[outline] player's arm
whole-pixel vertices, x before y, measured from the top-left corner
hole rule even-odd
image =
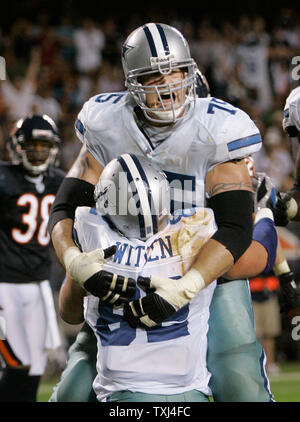
[[[273,212],[276,202],[276,191],[270,178],[264,173],[259,173],[254,171],[254,167],[252,167],[249,172],[255,192],[254,200],[255,206],[255,215],[253,215],[254,223],[251,245],[223,277],[230,279],[236,279],[252,277],[262,274],[269,274],[274,266],[277,254],[278,246],[278,237],[275,225]],[[249,171],[249,163],[246,161]]]
[[[164,320],[190,301],[205,287],[228,271],[249,247],[252,241],[252,235],[253,223],[252,219],[253,207],[253,191],[251,179],[245,162],[241,160],[220,164],[208,173],[206,181],[206,187],[209,198],[208,206],[213,209],[218,229],[214,235],[205,244],[201,249],[191,269],[179,281],[155,276],[148,278],[139,278],[138,283],[143,289],[154,288],[155,292],[139,300],[125,305],[125,316],[131,325],[137,325],[141,322],[149,327]]]
[[[73,237],[73,225],[76,208],[80,206],[94,206],[94,188],[97,183],[103,168],[93,157],[87,150],[86,147],[82,147],[79,155],[60,187],[51,210],[48,227],[56,254],[72,280],[89,292],[98,297],[103,301],[112,304],[118,305],[129,299],[134,294],[136,287],[135,280],[102,270],[105,260],[115,253],[116,247],[113,245],[105,250],[101,249],[97,249],[90,252],[81,252],[75,243]]]
[[[273,267],[276,259],[278,246],[278,237],[274,221],[273,213],[271,209],[264,206],[265,207],[259,209],[254,217],[254,223],[252,241],[248,249],[244,253],[223,277],[227,279],[238,279],[254,277],[260,274],[269,274]]]
[[[254,277],[261,273],[265,270],[268,260],[268,252],[262,244],[256,241],[252,241],[251,245],[238,261],[231,267],[229,271],[224,274],[224,278],[233,280],[236,279],[240,279]]]
[[[61,185],[57,193],[56,198],[50,212],[49,223],[48,227],[52,242],[57,256],[61,264],[66,268],[64,257],[65,252],[68,248],[76,246],[73,239],[73,226],[75,213],[77,206],[94,206],[94,188],[99,178],[103,168],[87,150],[85,146],[83,146],[78,156]]]
[[[84,297],[87,292],[76,283],[67,275],[65,280],[61,287],[59,294],[59,298],[58,305],[59,313],[62,319],[66,322],[70,324],[79,324],[84,321],[84,317],[83,306]]]
[[[230,269],[238,260],[248,248],[252,241],[252,234],[253,224],[252,220],[253,208],[253,191],[252,184],[247,167],[244,160],[237,161],[227,162],[219,165],[209,172],[206,179],[206,189],[208,197],[208,206],[213,209],[218,229],[211,239],[201,249],[195,262],[193,268],[201,273],[206,286]]]

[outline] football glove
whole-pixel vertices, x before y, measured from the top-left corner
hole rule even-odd
[[[283,130],[286,132],[289,137],[297,137],[300,135],[298,130],[296,126],[292,123],[290,117],[284,117],[282,123]]]
[[[294,279],[294,274],[291,270],[290,272],[282,274],[278,276],[280,286],[278,294],[278,298],[280,307],[280,312],[285,314],[294,309],[300,306],[300,291]]]
[[[142,298],[125,304],[124,307],[124,318],[132,327],[143,326],[152,327],[164,321],[175,313],[186,304],[191,301],[199,291],[205,287],[205,283],[200,273],[196,269],[191,269],[185,276],[180,279],[176,279],[164,278],[156,276],[148,277],[138,277],[138,286],[142,288],[146,293],[150,289],[155,289],[155,291]]]
[[[282,127],[289,137],[298,137],[300,134],[298,129],[300,120],[299,119],[299,108],[300,102],[298,101],[292,105],[291,110],[287,109],[284,112],[284,117],[282,121]]]
[[[119,306],[127,302],[130,298],[134,296],[136,289],[136,282],[134,279],[115,274],[104,270],[101,270],[92,276],[86,281],[84,282],[83,287],[89,292],[95,296],[100,298],[101,301],[107,303],[111,304],[115,306]]]
[[[263,208],[270,208],[272,212],[273,212],[277,202],[276,190],[269,176],[264,173],[260,172],[256,172],[252,180],[254,191],[255,189],[255,210],[257,211]]]
[[[102,270],[105,260],[113,255],[116,251],[116,246],[114,245],[104,250],[102,249],[97,249],[88,253],[84,252],[83,253],[75,246],[67,249],[64,255],[64,261],[67,272],[73,280],[86,290],[95,296],[99,297],[102,301],[118,306],[126,300],[133,296],[135,292],[136,286],[135,280],[105,271]]]
[[[276,226],[286,226],[289,222],[290,220],[294,218],[298,211],[298,207],[297,203],[294,198],[293,199],[289,193],[282,193],[278,192],[277,195],[277,200],[276,205],[273,210],[274,220]]]

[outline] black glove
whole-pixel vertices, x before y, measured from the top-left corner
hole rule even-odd
[[[291,198],[292,197],[288,194],[277,192],[277,201],[275,207],[272,209],[274,217],[274,221],[276,226],[286,226],[289,222],[288,212],[287,203]]]
[[[103,270],[102,270],[93,275],[89,279],[85,281],[83,285],[86,290],[95,296],[100,298],[102,302],[109,303],[114,305],[119,306],[128,301],[130,298],[134,296],[136,289],[136,282],[134,279],[126,277]],[[105,259],[113,255],[116,251],[116,246],[112,246],[104,250],[104,257]]]
[[[124,318],[132,328],[143,327],[152,327],[160,323],[175,313],[176,313],[176,308],[161,296],[154,292],[142,298],[125,304],[124,307]],[[150,278],[139,277],[137,283],[144,291],[149,292],[151,282]]]
[[[300,305],[300,293],[299,288],[296,283],[294,279],[294,274],[291,270],[290,272],[279,275],[278,277],[280,285],[278,296],[280,308],[280,312],[285,314],[292,310],[296,308]]]

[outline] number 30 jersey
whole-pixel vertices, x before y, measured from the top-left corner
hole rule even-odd
[[[49,279],[51,261],[49,255],[50,239],[47,229],[50,208],[55,198],[56,193],[64,175],[63,170],[51,167],[42,175],[32,178],[25,174],[22,165],[14,165],[9,162],[2,162],[0,164],[0,282],[13,283],[24,283]]]
[[[137,391],[151,394],[175,394],[197,389],[206,394],[211,394],[208,384],[210,375],[206,367],[207,333],[208,329],[209,307],[215,286],[215,282],[202,291],[188,304],[171,317],[156,327],[143,329],[132,329],[124,319],[122,306],[118,308],[103,303],[91,294],[85,298],[85,318],[95,333],[98,345],[97,366],[98,374],[94,382],[94,387],[98,400],[104,400],[112,392],[123,390]],[[191,209],[175,216],[166,228],[145,242],[136,239],[130,240],[111,230],[106,221],[93,209],[82,207],[77,209],[75,221],[75,235],[82,250],[89,251],[99,247],[104,248],[116,244],[118,249],[113,257],[108,259],[104,265],[106,270],[137,279],[139,275],[147,276],[158,275],[178,279],[188,270],[203,244],[212,236],[216,229],[213,213],[211,209]],[[134,299],[144,296],[145,292],[137,288]]]
[[[261,148],[261,136],[256,125],[244,111],[216,98],[199,98],[183,119],[170,126],[165,138],[156,148],[152,147],[150,136],[144,131],[140,130],[136,120],[134,111],[135,105],[130,95],[126,92],[100,94],[89,99],[84,105],[78,116],[75,125],[77,135],[97,161],[104,166],[112,159],[124,153],[132,153],[138,155],[145,155],[164,170],[171,185],[172,202],[171,209],[189,208],[193,206],[205,206],[205,179],[208,172],[218,164],[235,159],[241,159],[253,154]]]

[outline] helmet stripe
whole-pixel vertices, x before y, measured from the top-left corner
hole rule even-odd
[[[158,229],[158,224],[156,212],[151,192],[151,189],[146,175],[143,168],[138,159],[134,154],[130,154],[131,157],[140,173],[143,180],[146,184],[148,188],[148,202],[152,208],[152,210],[150,209],[152,219],[153,233],[157,233]]]
[[[122,157],[120,156],[119,155],[118,160],[120,163],[122,168],[126,174],[129,185],[133,182],[133,178],[131,173],[126,163]],[[139,212],[138,217],[140,229],[140,236],[141,238],[145,238],[146,237],[146,233],[144,220],[142,215]]]
[[[144,228],[146,233],[145,237],[148,237],[150,233],[151,235],[157,232],[157,222],[156,215],[151,215],[155,210],[152,198],[150,186],[146,175],[142,166],[137,158],[134,154],[128,154],[129,162],[132,160],[132,167],[130,167],[131,171],[136,171],[136,177],[140,177],[144,183],[140,184],[135,184],[139,195],[145,226]],[[145,187],[146,184],[147,190]]]
[[[148,234],[146,228],[150,228],[150,232],[153,233],[153,226],[151,216],[151,211],[148,198],[147,192],[144,183],[136,183],[136,179],[145,181],[135,164],[132,158],[129,154],[125,154],[121,157],[117,157],[123,169],[127,174],[127,179],[129,184],[133,182],[137,190],[140,201],[141,212],[138,215],[140,226],[140,230],[141,238],[146,238]]]
[[[164,50],[166,55],[170,54],[170,52],[168,42],[164,31],[161,25],[160,24],[156,24],[158,30],[161,37],[162,42],[164,47]]]
[[[168,41],[167,40],[163,27],[159,24],[150,23],[150,24],[144,26],[143,28],[147,37],[148,42],[151,50],[152,57],[158,57],[162,55],[166,55],[170,54]]]
[[[151,33],[148,27],[146,26],[144,26],[143,29],[146,35],[149,45],[151,51],[152,57],[156,57],[158,56],[155,44]]]

